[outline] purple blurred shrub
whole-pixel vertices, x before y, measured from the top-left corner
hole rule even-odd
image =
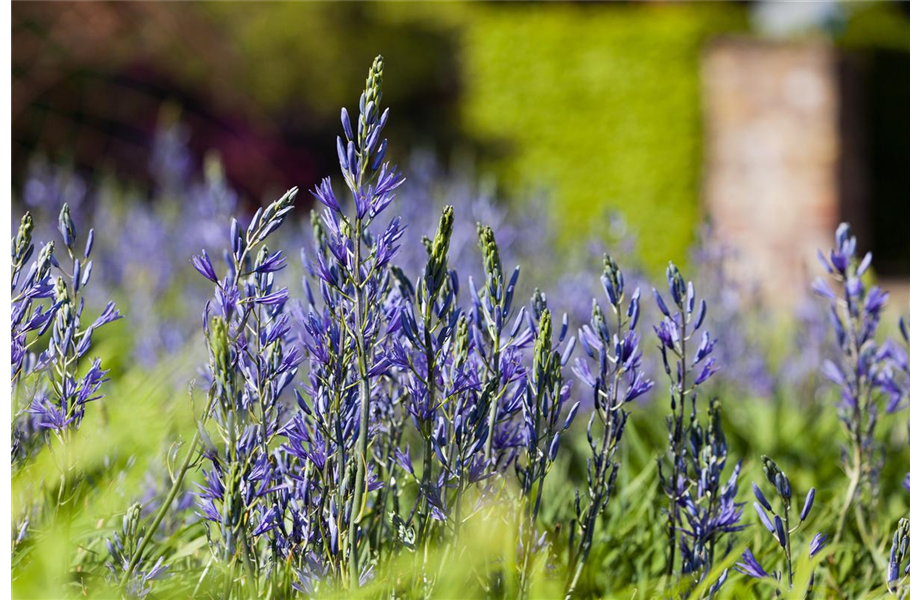
[[[705,229],[699,236],[699,242],[693,254],[697,283],[714,294],[708,298],[711,310],[708,329],[719,342],[712,354],[721,367],[722,374],[719,379],[719,385],[727,385],[733,390],[747,392],[757,397],[770,398],[774,392],[777,383],[768,363],[765,343],[751,327],[770,321],[766,309],[758,301],[757,289],[753,286],[747,286],[731,274],[729,267],[731,261],[737,259],[737,252],[727,245],[716,241],[711,231]]]

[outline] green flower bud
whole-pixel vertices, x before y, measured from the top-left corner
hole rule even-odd
[[[453,226],[454,214],[452,206],[446,206],[440,219],[438,229],[434,239],[429,248],[429,259],[426,267],[425,280],[430,296],[435,296],[440,290],[446,278],[447,273],[448,255]]]
[[[27,259],[27,255],[32,245],[33,221],[30,212],[26,212],[22,217],[19,229],[16,237],[13,243],[13,262],[15,263]]]
[[[221,385],[226,385],[229,381],[232,357],[227,323],[219,317],[215,316],[211,319],[210,332],[210,338],[209,343],[214,361],[216,378]]]
[[[374,60],[370,68],[366,82],[364,95],[365,99],[365,107],[370,107],[373,102],[371,113],[367,116],[374,117],[369,120],[375,121],[378,113],[382,98],[382,83],[384,64],[383,56],[378,55]]]
[[[37,279],[40,280],[46,276],[50,270],[51,266],[51,261],[54,249],[54,241],[47,243],[40,252],[37,262]]]
[[[546,296],[538,287],[532,296],[531,301],[532,310],[535,315],[542,315],[548,308]]]
[[[610,339],[609,332],[604,314],[596,300],[593,302],[591,324],[592,328],[596,335],[606,344],[610,344]]]
[[[60,302],[69,303],[71,300],[69,290],[63,277],[58,276],[55,282],[55,290],[54,292],[55,302]]]
[[[466,359],[469,342],[469,326],[467,316],[462,313],[458,320],[455,341],[454,354],[460,362]]]
[[[480,250],[482,254],[485,273],[492,294],[496,297],[499,295],[503,277],[498,246],[496,242],[493,230],[489,227],[477,223]]]
[[[552,324],[550,310],[544,310],[541,315],[538,327],[538,331],[534,347],[534,370],[538,384],[542,383],[543,380],[549,370],[549,365],[552,352]]]
[[[624,281],[622,273],[616,262],[608,255],[608,254],[604,254],[604,266],[602,280],[607,290],[608,295],[612,304],[617,307],[621,302],[624,294]]]

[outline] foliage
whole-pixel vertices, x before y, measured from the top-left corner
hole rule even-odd
[[[601,5],[558,4],[553,6],[509,5],[479,7],[463,36],[467,88],[462,109],[469,131],[506,151],[498,158],[509,185],[517,189],[547,186],[552,218],[560,223],[558,247],[565,248],[593,227],[602,227],[605,212],[614,209],[622,213],[638,235],[637,248],[642,266],[649,268],[672,259],[683,261],[698,219],[699,167],[702,159],[699,81],[699,62],[704,41],[715,33],[743,29],[745,20],[741,11],[705,10],[695,7],[619,6],[615,11]]]

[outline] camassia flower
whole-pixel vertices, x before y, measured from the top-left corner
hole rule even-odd
[[[390,113],[382,107],[383,58],[378,56],[372,65],[358,104],[357,124],[343,107],[341,115],[344,137],[337,138],[337,150],[342,178],[351,202],[348,206],[339,201],[329,177],[313,190],[313,196],[323,207],[323,213],[312,218],[315,252],[305,263],[319,290],[318,298],[305,279],[308,304],[299,310],[305,334],[303,345],[313,359],[307,396],[298,396],[301,413],[295,417],[294,426],[286,428],[294,453],[306,452],[307,460],[296,463],[304,486],[320,485],[328,491],[316,498],[304,497],[295,507],[301,520],[316,514],[315,536],[305,539],[334,571],[347,573],[350,587],[357,588],[363,578],[360,545],[367,537],[367,526],[380,524],[373,494],[383,486],[373,470],[378,461],[376,434],[386,423],[390,400],[379,381],[390,369],[391,359],[383,333],[391,333],[398,306],[389,301],[390,266],[400,246],[403,230],[398,216],[382,226],[379,218],[392,201],[403,179],[385,160],[388,143],[382,134]]]
[[[685,280],[673,262],[666,271],[671,306],[655,288],[652,292],[663,318],[655,329],[659,342],[659,348],[664,369],[670,380],[670,415],[667,421],[669,436],[668,452],[666,457],[659,458],[659,476],[661,488],[668,502],[668,519],[669,537],[666,569],[669,577],[674,572],[677,550],[681,536],[681,502],[688,490],[690,475],[688,471],[692,457],[688,456],[690,449],[688,411],[695,412],[696,399],[699,387],[715,374],[718,368],[712,355],[716,340],[703,327],[707,311],[707,302],[701,299],[698,303],[693,283]]]
[[[750,549],[745,549],[741,561],[736,564],[736,570],[757,579],[771,577],[779,583],[785,580],[788,588],[792,589],[794,581],[794,570],[793,533],[797,532],[806,522],[814,506],[816,491],[813,487],[809,490],[797,513],[793,511],[793,489],[786,474],[769,457],[763,456],[763,469],[767,480],[779,497],[775,507],[756,483],[752,484],[753,493],[756,501],[754,507],[763,526],[773,537],[781,548],[783,559],[773,573],[768,574],[759,564]],[[809,545],[809,557],[813,558],[824,548],[827,539],[825,535],[819,532],[814,535]],[[814,584],[811,576],[809,588]]]
[[[575,533],[579,541],[568,579],[567,597],[572,597],[593,545],[595,530],[614,490],[619,469],[616,454],[627,420],[626,405],[648,392],[653,385],[641,369],[640,337],[637,329],[640,313],[640,292],[638,287],[628,300],[623,274],[618,265],[610,257],[605,255],[601,281],[612,312],[612,319],[609,325],[604,311],[595,299],[590,325],[584,325],[577,333],[587,359],[575,359],[574,373],[593,390],[594,406],[587,427],[586,435],[591,451],[587,466],[588,480],[587,494],[584,499],[576,491],[575,506]],[[570,345],[562,355],[566,358],[572,351]],[[566,428],[574,416],[571,412],[565,423]]]
[[[302,356],[294,346],[287,315],[283,310],[288,297],[287,289],[275,287],[274,274],[285,262],[262,245],[293,209],[296,187],[266,208],[257,211],[245,231],[235,218],[231,223],[226,275],[220,280],[206,252],[192,260],[194,268],[214,284],[215,299],[204,310],[204,328],[209,354],[210,389],[206,417],[218,430],[216,438],[205,433],[205,423],[199,425],[205,448],[203,454],[210,464],[199,492],[199,513],[218,533],[210,536],[213,548],[231,574],[239,565],[246,577],[241,582],[231,577],[229,585],[258,590],[263,577],[259,564],[276,561],[282,553],[279,504],[283,499],[277,480],[284,464],[275,440],[281,430],[282,396],[295,377]]]
[[[179,129],[161,133],[153,162],[157,193],[201,201],[169,206],[189,237],[174,233],[153,202],[124,210],[135,230],[97,239],[78,225],[85,213],[66,202],[59,212],[54,242],[36,243],[41,220],[26,212],[11,243],[13,431],[13,466],[23,468],[39,450],[53,456],[59,477],[37,478],[44,493],[14,517],[13,553],[22,565],[37,535],[68,529],[71,512],[90,506],[91,494],[136,457],[107,461],[88,481],[68,453],[91,404],[104,396],[108,365],[92,353],[98,330],[122,317],[105,290],[124,287],[132,307],[155,305],[194,278],[198,286],[184,302],[201,298],[207,396],[191,442],[171,445],[157,473],[168,486],[139,494],[116,526],[83,546],[65,581],[89,586],[104,573],[125,598],[180,594],[246,598],[341,595],[434,598],[470,582],[489,597],[536,597],[543,576],[568,598],[619,593],[601,569],[621,557],[636,559],[636,573],[664,563],[664,594],[711,599],[724,588],[731,571],[720,564],[739,556],[734,569],[779,591],[815,584],[804,576],[823,555],[829,539],[814,530],[817,490],[799,496],[777,463],[764,456],[765,483],[753,484],[753,510],[779,551],[757,546],[733,553],[746,506],[738,497],[741,461],[729,455],[727,404],[701,396],[719,370],[735,370],[734,382],[760,391],[780,389],[759,354],[749,358],[743,350],[760,347],[739,329],[760,312],[743,309],[717,255],[708,256],[717,302],[706,303],[672,263],[666,270],[667,290],[651,292],[659,313],[653,336],[668,383],[669,410],[657,465],[667,532],[652,544],[631,524],[612,521],[653,510],[618,490],[624,434],[651,435],[630,417],[630,404],[649,395],[654,385],[643,369],[640,288],[608,254],[600,266],[601,295],[588,304],[588,277],[577,271],[545,288],[566,291],[559,304],[538,288],[528,300],[516,293],[522,272],[514,260],[530,244],[545,244],[546,230],[537,226],[516,237],[499,206],[433,202],[422,192],[409,236],[394,203],[404,178],[387,160],[382,57],[371,65],[355,109],[341,109],[337,175],[317,182],[308,228],[312,237],[301,252],[302,290],[290,288],[287,225],[295,209],[295,188],[246,219],[233,218],[236,202],[215,162],[207,160],[205,183],[194,179]],[[844,456],[850,484],[841,519],[875,494],[883,456],[878,419],[909,404],[909,336],[875,343],[887,294],[867,284],[870,257],[857,259],[855,237],[842,225],[815,291],[829,302],[837,349],[822,371],[840,391],[839,415],[850,442]],[[885,576],[889,591],[904,596],[909,586],[909,523],[905,518],[893,535]],[[130,328],[138,355],[155,356],[168,346],[147,335],[151,329],[181,331],[189,315],[178,315],[167,324],[148,314]],[[635,464],[657,442],[651,440],[629,461],[634,485],[646,485],[649,470]],[[469,559],[473,575],[445,576],[454,557]],[[141,263],[150,282],[131,290],[125,281]],[[566,436],[581,413],[586,443],[572,444]],[[99,283],[90,257],[121,272]],[[172,253],[193,254],[190,269],[173,273]],[[45,205],[34,181],[27,197],[38,212]],[[572,448],[585,457],[583,472],[565,456]],[[502,544],[479,544],[482,533]],[[554,478],[564,464],[573,474]],[[573,396],[572,375],[583,384]],[[477,249],[481,267],[469,268]],[[111,224],[124,222],[102,209]]]
[[[25,267],[34,254],[32,216],[27,212],[22,218],[18,232],[12,241],[12,384],[16,403],[13,407],[12,461],[15,469],[24,468],[30,457],[44,445],[57,457],[53,464],[59,471],[59,487],[50,506],[27,506],[17,518],[20,524],[13,548],[14,554],[29,537],[32,525],[36,523],[32,508],[43,508],[36,515],[53,514],[56,522],[65,503],[77,504],[84,474],[69,448],[84,419],[87,405],[103,398],[102,387],[108,373],[102,366],[100,358],[91,358],[93,332],[122,317],[111,301],[98,316],[90,322],[84,317],[85,301],[83,294],[91,279],[94,264],[90,258],[94,245],[94,232],[90,228],[82,249],[77,247],[80,233],[71,216],[69,207],[66,203],[59,214],[59,229],[67,259],[57,259],[54,241],[44,245],[26,272]]]
[[[85,303],[83,295],[93,273],[93,262],[90,258],[94,245],[95,232],[90,228],[82,253],[77,247],[79,232],[71,216],[69,206],[65,204],[59,216],[59,229],[70,265],[64,266],[55,254],[54,242],[46,243],[25,277],[21,277],[24,264],[32,254],[31,232],[32,228],[31,216],[27,213],[23,218],[19,233],[13,241],[13,383],[33,373],[44,373],[45,384],[32,399],[28,411],[32,427],[40,432],[51,433],[64,443],[72,430],[79,429],[87,404],[103,397],[99,392],[107,374],[98,358],[91,359],[88,369],[81,368],[88,362],[94,331],[122,317],[111,301],[96,319],[88,323],[82,319]],[[47,347],[36,356],[31,348],[47,343]],[[50,338],[45,339],[45,333],[50,329]]]
[[[877,345],[876,334],[888,296],[880,287],[867,285],[867,274],[872,262],[871,252],[859,259],[857,252],[857,240],[845,222],[836,231],[835,246],[826,258],[820,251],[818,257],[827,274],[827,278],[817,278],[813,284],[814,293],[829,302],[828,312],[834,329],[838,354],[824,362],[822,370],[826,378],[840,389],[838,415],[846,433],[848,444],[844,451],[844,466],[850,483],[833,541],[838,541],[849,521],[849,512],[855,502],[858,511],[863,511],[865,502],[877,492],[877,479],[884,458],[875,436],[880,407],[896,410],[903,394],[893,373],[903,361],[903,356],[894,344]]]

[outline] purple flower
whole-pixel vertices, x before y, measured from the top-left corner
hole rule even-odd
[[[819,532],[820,533],[816,533],[811,542],[809,548],[809,556],[813,557],[819,552],[823,549],[826,544],[827,537],[823,534]]]
[[[738,571],[751,577],[760,579],[769,577],[768,573],[763,569],[754,556],[750,549],[745,549],[740,560],[735,566]]]
[[[772,511],[772,507],[761,490],[756,483],[752,483],[753,492],[756,498],[761,505],[767,510]]]
[[[341,214],[341,208],[332,189],[330,177],[326,177],[321,182],[314,190],[312,194],[319,202],[328,208],[340,214]]]
[[[273,273],[281,270],[286,267],[286,259],[281,251],[277,251],[270,255],[257,265],[254,272],[261,274]]]
[[[775,532],[775,527],[773,522],[763,509],[759,504],[755,504],[754,507],[763,524],[771,534]]]
[[[709,359],[704,366],[702,370],[698,373],[694,382],[695,385],[700,385],[706,381],[720,369],[715,366],[715,362],[713,359]]]
[[[901,393],[895,373],[899,362],[885,345],[878,349],[875,337],[888,294],[875,286],[868,289],[864,279],[871,261],[871,255],[867,254],[861,261],[856,258],[856,240],[847,224],[841,224],[837,230],[829,264],[819,255],[831,278],[843,287],[843,298],[838,297],[825,280],[818,280],[813,287],[817,294],[830,301],[827,310],[836,335],[837,346],[833,356],[826,359],[821,369],[826,378],[839,388],[839,417],[851,445],[859,439],[860,449],[848,448],[845,453],[846,461],[852,461],[857,455],[876,472],[881,469],[883,455],[875,438],[877,414],[881,397],[887,395],[889,403],[884,408],[899,406]],[[877,476],[872,475],[865,477],[861,469],[854,467],[847,469],[853,485],[860,489],[865,485],[876,487]],[[850,510],[849,502],[842,510],[846,513]],[[855,498],[866,497],[860,493]]]
[[[779,516],[774,516],[774,534],[781,547],[785,548],[786,544],[786,540],[785,529],[783,524]]]
[[[271,305],[282,305],[288,301],[289,297],[288,288],[282,288],[282,289],[272,293],[267,294],[263,296],[258,296],[252,299],[256,304]]]
[[[37,423],[40,428],[58,431],[62,430],[70,426],[75,420],[77,416],[69,416],[59,407],[49,402],[47,398],[36,398],[32,403],[28,411],[37,417]]]
[[[807,517],[811,510],[814,502],[816,492],[815,488],[811,488],[806,497],[806,499],[800,514],[800,521],[804,521]]]
[[[205,250],[201,250],[201,255],[196,255],[192,257],[191,262],[194,268],[203,276],[214,283],[218,283],[218,278],[211,262],[210,258]]]

